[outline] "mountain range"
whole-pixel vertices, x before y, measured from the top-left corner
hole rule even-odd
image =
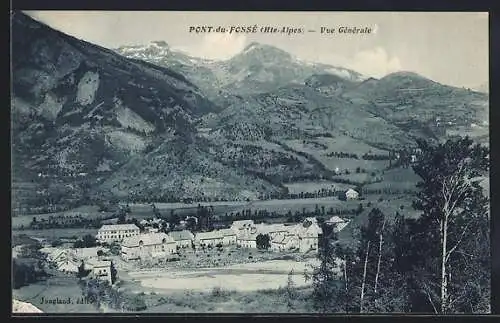
[[[305,62],[278,48],[252,42],[242,52],[227,60],[215,61],[198,58],[171,49],[165,41],[157,41],[145,46],[125,46],[111,50],[75,38],[53,29],[20,12],[12,15],[12,170],[14,207],[69,203],[78,204],[105,197],[142,201],[175,201],[183,199],[224,199],[231,200],[256,199],[266,194],[276,194],[285,190],[283,183],[306,178],[325,178],[332,175],[331,168],[312,154],[299,150],[292,144],[297,140],[350,142],[352,147],[387,150],[412,145],[416,138],[445,139],[447,131],[469,129],[472,123],[483,137],[487,128],[488,94],[442,85],[412,72],[396,72],[380,79],[369,78],[351,70],[326,64]]]
[[[305,78],[313,74],[325,72],[338,75],[353,81],[363,80],[363,75],[349,69],[318,63],[306,62],[302,61],[283,50],[272,46],[253,42],[246,46],[242,52],[228,60],[224,61],[209,60],[191,56],[180,51],[174,51],[165,41],[154,41],[144,46],[123,46],[114,50],[125,57],[141,59],[162,66],[168,67],[181,73],[198,85],[212,100],[218,101],[229,95],[246,95],[269,91],[291,83],[301,84]]]

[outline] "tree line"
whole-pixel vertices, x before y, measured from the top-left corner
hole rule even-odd
[[[386,154],[375,154],[363,153],[365,154],[361,155],[361,159],[366,160],[382,161],[383,160],[392,160],[396,159],[395,156]],[[338,152],[334,151],[336,152],[330,152],[325,155],[328,157],[342,158],[351,159],[360,159],[359,155],[355,153],[342,152]]]
[[[418,191],[415,189],[399,189],[395,188],[385,187],[386,188],[375,189],[377,188],[372,189],[364,188],[362,190],[362,194],[367,195],[390,195],[407,194],[411,195],[416,193]]]

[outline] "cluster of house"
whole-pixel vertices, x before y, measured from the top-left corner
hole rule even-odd
[[[318,247],[318,238],[322,231],[315,217],[308,217],[301,223],[289,225],[285,224],[255,224],[253,220],[246,220],[234,221],[230,228],[192,234],[189,230],[173,231],[167,234],[162,232],[151,232],[141,233],[139,228],[133,224],[104,225],[98,232],[97,241],[111,243],[121,243],[121,255],[124,260],[129,260],[163,258],[174,255],[179,249],[193,247],[238,246],[244,248],[257,248],[257,236],[261,234],[269,236],[270,249],[274,251],[295,250],[302,252],[315,251]],[[335,229],[339,231],[347,225],[346,221],[338,217],[331,217],[326,224],[335,225]]]
[[[102,249],[97,247],[91,248],[80,248],[72,249],[52,247],[41,248],[41,251],[47,254],[48,260],[56,266],[57,270],[63,272],[76,274],[79,270],[79,268],[83,262],[85,270],[89,270],[89,277],[96,278],[101,280],[108,281],[111,285],[111,261],[102,259],[98,255],[98,251]]]
[[[270,249],[274,251],[297,250],[301,252],[316,251],[318,247],[318,240],[321,230],[315,218],[311,217],[306,219],[301,223],[289,225],[285,224],[255,224],[253,220],[234,221],[230,228],[194,234],[188,230],[174,231],[167,234],[162,232],[151,232],[141,233],[139,228],[133,224],[103,225],[96,236],[99,241],[108,243],[117,242],[121,244],[121,256],[125,261],[141,259],[161,259],[177,253],[178,249],[185,248],[223,245],[224,246],[239,246],[243,248],[257,248],[257,235],[269,235]],[[59,271],[76,274],[83,262],[85,270],[89,270],[89,277],[111,282],[111,261],[107,260],[103,256],[99,256],[100,250],[104,251],[102,247],[84,248],[72,248],[46,247],[39,250],[47,254],[48,261],[54,264]],[[334,226],[334,231],[340,231],[347,225],[348,221],[334,215],[325,223]]]

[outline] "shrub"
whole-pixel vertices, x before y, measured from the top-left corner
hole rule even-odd
[[[216,297],[226,297],[230,295],[231,293],[231,291],[225,290],[220,287],[214,287],[211,292],[211,296]]]
[[[127,299],[125,303],[125,307],[127,310],[134,311],[142,311],[147,309],[146,303],[141,295],[138,295],[130,299]]]

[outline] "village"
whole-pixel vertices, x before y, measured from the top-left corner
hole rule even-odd
[[[158,231],[165,222],[156,218],[141,221],[144,230],[133,224],[105,224],[97,231],[95,247],[74,248],[62,246],[55,247],[47,246],[39,250],[47,255],[48,261],[53,264],[58,271],[68,274],[78,275],[82,267],[89,273],[87,277],[114,283],[112,276],[113,270],[118,270],[118,277],[121,273],[126,275],[126,270],[137,269],[168,268],[168,264],[175,264],[182,267],[198,266],[189,261],[188,255],[194,255],[215,250],[220,252],[224,248],[231,249],[262,250],[268,251],[267,255],[277,255],[281,253],[291,253],[304,256],[315,257],[318,249],[318,240],[322,232],[316,217],[307,217],[301,223],[287,224],[279,224],[257,223],[253,220],[242,220],[234,221],[229,228],[194,233],[187,229],[167,233]],[[349,220],[333,216],[324,223],[332,226],[334,231],[340,231],[348,224]],[[258,258],[250,256],[249,259],[235,259],[232,263],[224,262],[223,265],[261,260],[266,256]],[[197,267],[210,267],[210,263],[205,262]]]

